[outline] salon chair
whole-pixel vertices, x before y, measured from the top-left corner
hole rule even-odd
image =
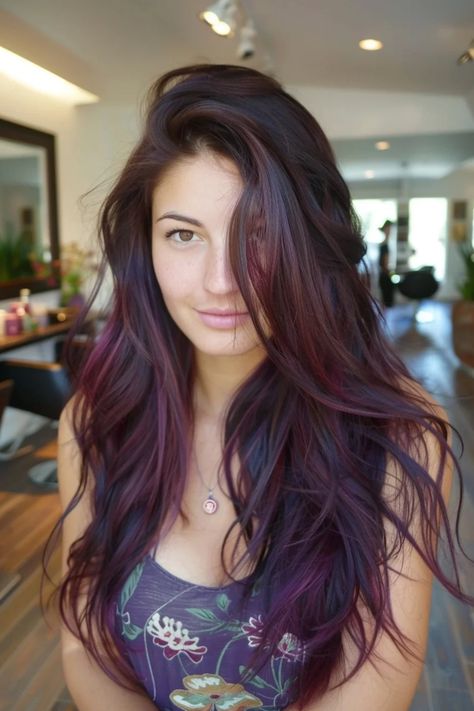
[[[32,445],[21,446],[24,437],[19,436],[11,443],[6,447],[0,449],[0,461],[11,461],[11,460],[31,452],[33,449]],[[14,386],[13,380],[9,379],[0,380],[0,426],[2,421],[3,415],[10,401]]]
[[[3,415],[10,401],[11,395],[13,388],[14,382],[10,379],[0,380],[0,426],[2,421]]]
[[[414,316],[415,320],[423,300],[431,298],[439,289],[439,283],[434,276],[434,267],[428,266],[415,271],[409,271],[402,277],[398,285],[398,290],[403,296],[416,302]]]
[[[6,379],[0,381],[0,426],[1,424],[2,418],[5,410],[9,403],[14,384],[12,380]]]
[[[0,360],[0,381],[6,379],[13,381],[13,386],[9,406],[39,415],[55,421],[59,420],[61,412],[71,395],[71,385],[69,377],[64,367],[60,363],[19,360]],[[28,471],[28,477],[36,484],[45,489],[57,489],[57,466],[55,460],[50,460],[34,466]]]

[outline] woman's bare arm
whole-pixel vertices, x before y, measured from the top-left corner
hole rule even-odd
[[[61,629],[61,640],[63,668],[67,686],[79,711],[156,711],[156,707],[152,701],[146,697],[128,690],[113,682],[87,653],[80,641],[62,624]],[[80,474],[80,452],[74,437],[70,419],[72,402],[70,402],[61,415],[58,438],[58,474],[60,495],[63,512],[71,499],[78,486]],[[90,511],[87,498],[85,494],[81,501],[65,519],[63,528],[62,561],[63,571],[66,572],[68,551],[72,543],[79,538],[90,520]]]

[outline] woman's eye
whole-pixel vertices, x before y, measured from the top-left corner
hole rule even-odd
[[[191,242],[193,237],[196,234],[192,231],[188,230],[173,230],[166,233],[166,239],[170,239],[170,240],[181,244]]]

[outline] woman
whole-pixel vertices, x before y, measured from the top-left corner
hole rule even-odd
[[[328,141],[314,118],[273,79],[237,65],[200,65],[167,72],[152,89],[144,133],[104,205],[101,217],[103,248],[114,282],[110,318],[77,379],[77,392],[61,416],[59,474],[63,514],[64,579],[58,591],[63,621],[63,661],[67,684],[79,709],[188,709],[303,708],[311,711],[408,710],[420,673],[426,643],[432,575],[463,600],[458,582],[449,581],[435,559],[440,527],[445,531],[448,551],[455,555],[446,512],[453,465],[445,413],[411,377],[383,337],[376,307],[357,270],[365,251],[347,188],[336,167]]]
[[[380,243],[379,250],[379,282],[382,304],[386,307],[392,307],[394,302],[394,285],[391,280],[391,276],[389,264],[389,241],[391,229],[394,223],[387,219],[379,229],[384,235],[383,241]]]

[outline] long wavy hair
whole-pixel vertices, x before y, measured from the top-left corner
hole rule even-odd
[[[196,65],[173,70],[162,76],[151,89],[143,134],[103,206],[99,222],[104,264],[91,303],[109,267],[113,283],[109,317],[77,376],[72,420],[82,457],[81,484],[57,527],[90,489],[93,520],[69,551],[69,570],[58,589],[61,616],[111,678],[134,688],[140,687],[113,628],[113,604],[129,573],[163,536],[166,515],[178,516],[188,470],[193,414],[191,395],[195,371],[193,347],[168,314],[153,268],[151,246],[151,199],[162,172],[176,160],[207,150],[232,160],[240,171],[244,187],[229,224],[228,247],[231,268],[265,352],[265,358],[238,389],[226,410],[221,465],[235,510],[235,519],[220,552],[225,570],[224,549],[234,526],[247,546],[244,558],[254,568],[269,595],[261,645],[256,650],[253,668],[258,669],[288,630],[304,641],[306,655],[299,677],[297,700],[301,706],[325,692],[344,658],[343,639],[347,634],[359,651],[349,677],[372,655],[380,632],[388,633],[403,654],[415,654],[408,638],[398,629],[390,603],[389,576],[393,560],[407,540],[445,587],[463,600],[455,558],[458,536],[451,530],[441,492],[445,464],[455,458],[448,441],[448,425],[425,401],[384,334],[379,311],[361,275],[365,247],[347,186],[338,170],[330,144],[314,117],[272,78],[249,68],[227,65]],[[441,526],[455,570],[448,575],[437,562],[437,531]],[[440,445],[438,477],[427,472],[426,432]],[[396,463],[401,474],[387,486],[387,458]],[[234,484],[230,462],[236,453],[240,464],[238,483]],[[387,524],[396,530],[393,539],[386,536]],[[373,625],[363,622],[368,610]]]

